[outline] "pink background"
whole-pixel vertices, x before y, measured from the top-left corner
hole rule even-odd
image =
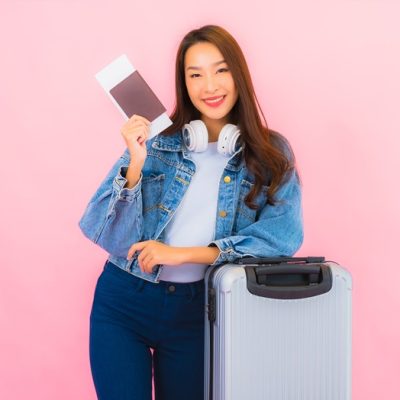
[[[353,275],[353,400],[397,399],[400,369],[399,272],[397,254],[399,246],[399,169],[400,51],[399,2],[383,0],[307,0],[245,1],[246,6],[235,6],[231,1],[161,2],[156,9],[154,2],[112,1],[3,1],[0,6],[1,70],[0,78],[1,148],[0,188],[1,208],[0,241],[2,251],[0,277],[0,399],[95,399],[88,361],[88,322],[94,287],[107,255],[104,251],[84,238],[77,225],[89,198],[125,147],[119,130],[124,120],[94,79],[95,73],[122,53],[126,53],[171,113],[174,99],[174,59],[179,42],[187,31],[207,23],[219,24],[228,29],[239,42],[248,61],[258,96],[270,126],[286,135],[295,149],[304,187],[305,241],[299,255],[323,255],[346,266]]]

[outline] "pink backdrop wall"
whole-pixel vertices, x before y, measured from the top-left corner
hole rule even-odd
[[[281,131],[290,139],[296,152],[304,187],[305,241],[299,255],[324,255],[339,262],[350,270],[354,278],[353,369],[353,400],[397,399],[400,367],[399,272],[397,257],[399,234],[399,158],[400,53],[399,2],[383,0],[306,0],[246,1],[246,7],[235,5],[230,1],[160,2],[157,14],[153,2],[113,1],[3,1],[0,6],[1,69],[0,80],[1,144],[0,192],[1,206],[0,242],[1,250],[0,288],[0,399],[95,399],[88,362],[88,320],[95,283],[108,254],[84,238],[77,225],[87,201],[124,147],[119,130],[123,120],[95,80],[94,74],[117,56],[126,53],[159,96],[170,113],[173,106],[174,59],[179,41],[187,31],[207,23],[222,24],[236,37],[247,58],[259,99],[271,128]]]

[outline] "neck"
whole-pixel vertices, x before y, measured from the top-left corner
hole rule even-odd
[[[203,116],[201,119],[205,124],[207,128],[208,134],[208,141],[211,142],[215,142],[218,140],[219,134],[222,129],[227,122],[228,124],[227,118],[217,120],[209,119],[208,118]]]

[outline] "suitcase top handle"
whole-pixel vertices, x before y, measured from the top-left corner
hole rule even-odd
[[[277,264],[251,265],[246,265],[245,269],[247,280],[247,287],[250,293],[263,297],[278,299],[298,299],[316,296],[330,291],[332,287],[332,274],[329,265],[310,263],[311,264],[281,263]]]
[[[294,264],[303,263],[322,263],[325,261],[325,257],[320,256],[302,257],[295,257],[281,256],[279,257],[267,257],[261,258],[249,257],[245,257],[238,260],[238,263],[242,265],[251,264],[268,265],[272,264],[291,263],[296,263]]]

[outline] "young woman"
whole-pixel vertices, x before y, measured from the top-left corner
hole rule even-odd
[[[303,237],[300,184],[290,146],[283,136],[271,130],[260,119],[257,100],[243,53],[234,38],[220,26],[207,25],[188,33],[181,42],[176,58],[176,105],[171,117],[173,124],[159,135],[148,139],[150,121],[136,114],[123,125],[121,132],[127,147],[91,199],[79,223],[84,234],[108,252],[109,256],[97,283],[90,320],[90,361],[98,398],[104,400],[151,400],[153,370],[156,400],[203,400],[204,326],[205,299],[204,276],[207,266],[237,261],[240,257],[293,255],[301,245]]]

